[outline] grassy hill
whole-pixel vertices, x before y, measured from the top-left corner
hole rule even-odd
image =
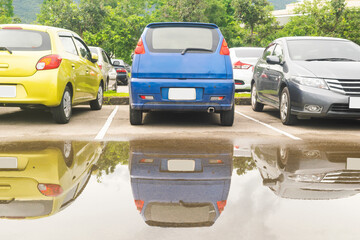
[[[21,19],[22,23],[31,23],[36,20],[36,14],[40,12],[40,7],[43,1],[44,0],[13,0],[14,12],[15,15]]]
[[[36,19],[36,14],[40,12],[40,8],[43,1],[44,0],[13,0],[14,11],[15,15],[19,17],[22,21],[22,23],[31,23],[35,21]],[[286,5],[292,2],[294,2],[297,0],[269,0],[274,6],[275,9],[284,9]],[[80,2],[80,0],[76,0],[76,2]]]
[[[21,19],[22,23],[31,23],[35,21],[36,20],[36,16],[40,11],[41,5],[43,1],[44,0],[13,0],[14,12],[15,15]],[[80,0],[75,0],[75,2],[80,2]]]

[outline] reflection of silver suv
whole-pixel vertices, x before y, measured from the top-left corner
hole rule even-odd
[[[321,199],[335,199],[342,198],[354,195],[360,193],[360,152],[357,144],[351,143],[328,143],[326,144],[313,142],[310,144],[299,144],[295,146],[267,145],[258,145],[252,147],[252,155],[263,180],[263,184],[271,189],[277,195],[283,198],[320,200]]]
[[[110,74],[113,70],[114,71],[110,58],[108,55],[102,48],[98,47],[89,47],[90,51],[98,55],[98,62],[97,62],[102,72],[104,79],[106,79],[105,89],[106,91],[109,89],[110,79],[111,81]]]

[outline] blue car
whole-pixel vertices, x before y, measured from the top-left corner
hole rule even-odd
[[[234,97],[235,87],[233,77],[233,72],[227,44],[219,29],[215,24],[197,23],[150,23],[145,29],[136,47],[132,68],[132,77],[129,85],[130,91],[130,122],[133,126],[142,124],[142,113],[150,111],[202,111],[212,113],[220,113],[221,126],[232,126],[234,118]]]
[[[131,184],[136,206],[147,224],[151,226],[168,227],[201,227],[212,226],[225,207],[230,187],[232,168],[232,145],[223,143],[213,143],[193,141],[181,141],[171,142],[171,140],[161,142],[161,145],[155,145],[153,140],[147,141],[136,141],[130,143],[131,152],[129,164],[131,179]]]

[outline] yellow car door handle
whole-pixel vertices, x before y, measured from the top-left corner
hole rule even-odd
[[[11,188],[11,186],[9,185],[0,185],[0,190],[10,190]]]
[[[71,65],[74,70],[75,68],[75,64],[73,64]]]

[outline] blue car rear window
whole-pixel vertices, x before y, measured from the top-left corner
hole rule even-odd
[[[0,47],[5,47],[11,50],[16,51],[40,51],[51,50],[51,44],[49,34],[45,32],[29,30],[11,29],[0,29]]]
[[[146,43],[148,47],[151,52],[160,53],[181,53],[184,49],[191,48],[204,49],[210,51],[191,51],[194,52],[199,52],[204,53],[215,52],[219,43],[219,35],[216,29],[212,28],[200,27],[177,27],[161,27],[151,28],[147,31],[146,38]]]

